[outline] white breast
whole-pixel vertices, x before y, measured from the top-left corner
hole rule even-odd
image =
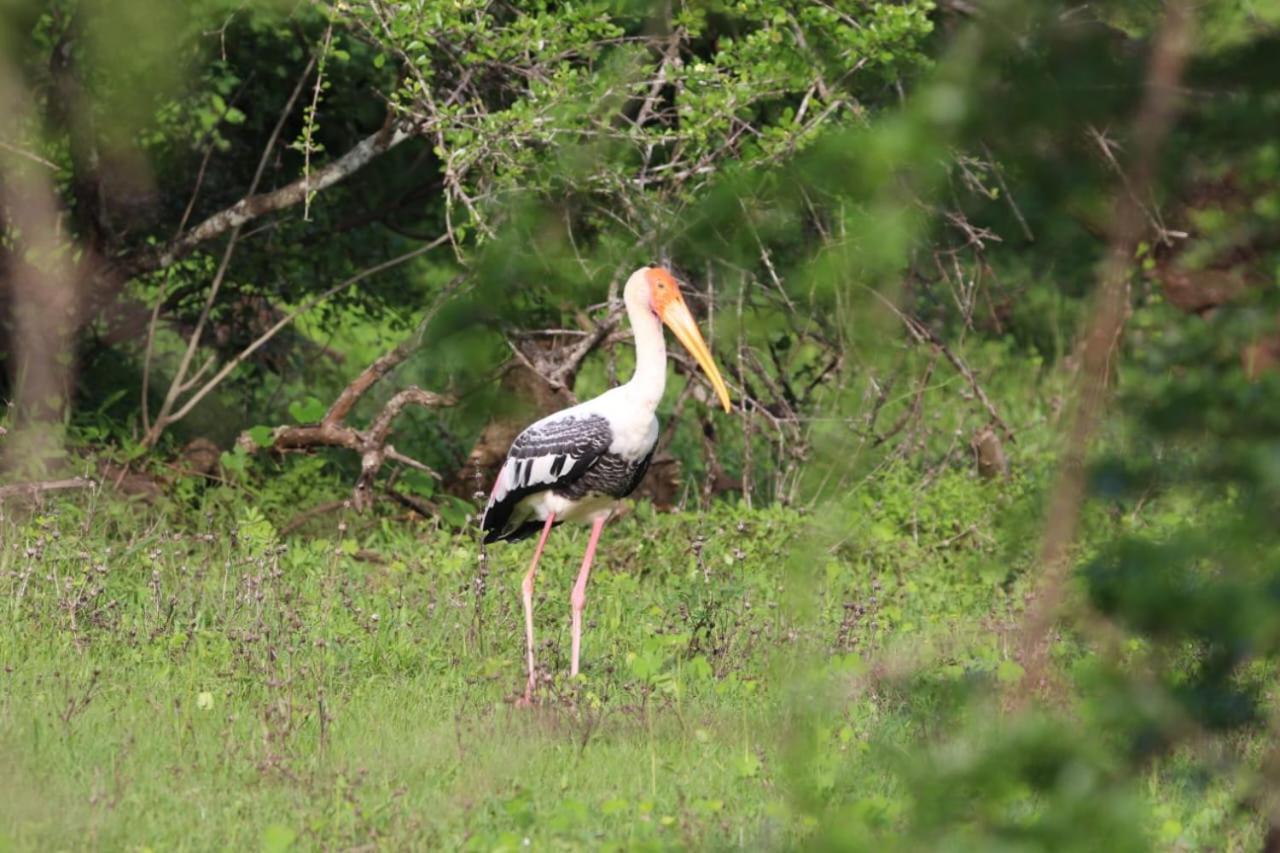
[[[648,415],[646,419],[635,418],[627,419],[624,423],[610,422],[613,433],[613,439],[609,452],[630,460],[638,460],[646,456],[656,444],[659,433],[659,426],[656,416]]]

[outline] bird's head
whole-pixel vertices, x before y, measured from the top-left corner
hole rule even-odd
[[[647,306],[658,319],[669,328],[694,358],[707,376],[726,413],[731,410],[730,395],[710,352],[684,299],[676,279],[668,269],[660,265],[652,264],[636,271],[628,282],[626,295],[629,301],[633,298],[647,298]]]

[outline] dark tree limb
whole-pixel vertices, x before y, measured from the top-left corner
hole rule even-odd
[[[434,506],[428,502],[413,496],[389,487],[384,490],[387,497],[392,500],[424,518],[432,518],[435,514]]]

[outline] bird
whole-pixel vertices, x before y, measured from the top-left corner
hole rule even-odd
[[[725,412],[733,410],[729,391],[685,301],[675,275],[665,266],[649,263],[629,276],[622,295],[635,343],[635,370],[630,380],[594,398],[546,416],[527,427],[514,440],[494,482],[481,522],[485,544],[539,537],[521,586],[525,623],[527,683],[520,705],[532,705],[536,685],[534,647],[533,594],[536,571],[551,528],[567,521],[591,525],[587,546],[571,595],[571,678],[579,674],[582,615],[585,607],[587,583],[602,529],[621,499],[633,492],[645,476],[659,439],[659,423],[655,414],[666,386],[666,343],[662,325],[666,325],[700,365]]]

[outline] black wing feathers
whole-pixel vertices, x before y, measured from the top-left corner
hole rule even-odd
[[[512,515],[518,503],[528,495],[544,490],[565,488],[576,481],[607,452],[613,439],[608,420],[600,415],[561,415],[533,424],[516,438],[499,473],[482,522],[486,543],[504,539],[520,539],[538,531],[540,525],[525,518],[512,519]]]

